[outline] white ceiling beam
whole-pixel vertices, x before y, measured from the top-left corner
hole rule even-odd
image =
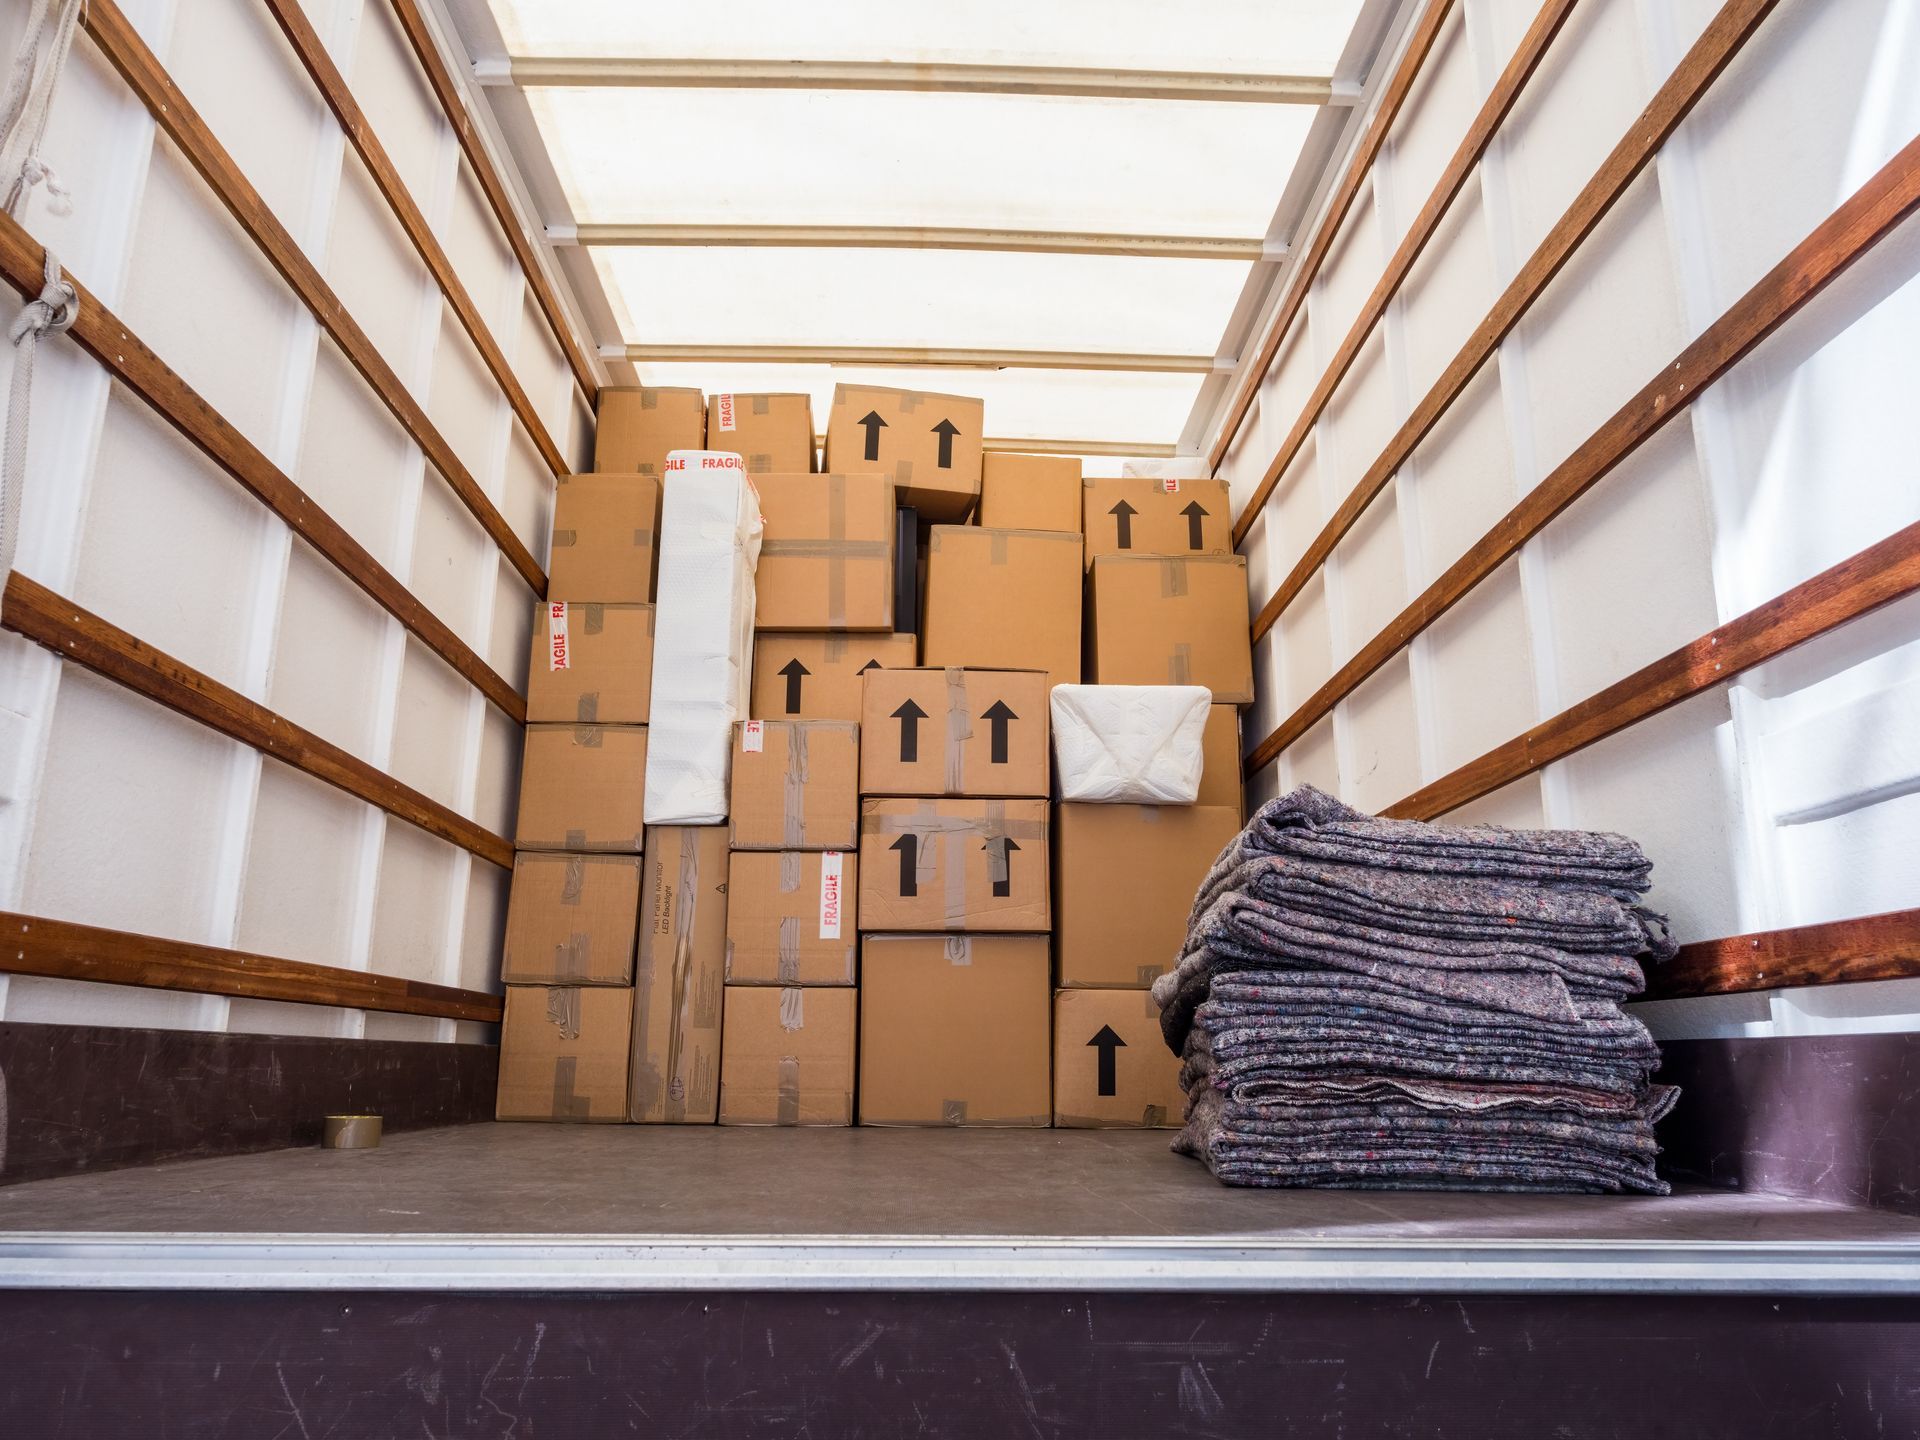
[[[1215,237],[951,227],[668,223],[597,223],[549,227],[550,243],[608,247],[683,246],[929,249],[1204,259],[1249,262],[1272,258],[1272,243],[1258,237]]]
[[[601,348],[602,358],[657,363],[746,363],[937,366],[982,369],[1033,368],[1206,374],[1235,368],[1236,358],[1188,354],[1094,351],[977,349],[933,347],[685,344],[628,344]]]

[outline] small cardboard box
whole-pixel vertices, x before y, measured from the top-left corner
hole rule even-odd
[[[628,1053],[632,991],[624,987],[573,987],[507,986],[501,1035],[496,1112],[496,1119],[620,1123],[627,1119]]]
[[[1054,996],[1054,1125],[1066,1128],[1142,1128],[1177,1127],[1184,1122],[1185,1096],[1178,1083],[1182,1060],[1170,1051],[1161,1032],[1159,1012],[1149,993],[1136,990],[1061,989]]]
[[[537,604],[527,694],[527,720],[534,723],[578,723],[645,724],[649,718],[655,611],[651,604],[609,604],[556,600]]]
[[[1230,704],[1210,704],[1202,739],[1203,753],[1203,772],[1195,803],[1202,806],[1224,806],[1232,809],[1243,822],[1245,818],[1241,747],[1240,714],[1238,707]]]
[[[722,827],[658,826],[649,831],[644,870],[634,1005],[630,1118],[637,1123],[713,1123],[717,1113],[730,860]]]
[[[817,989],[727,986],[719,1123],[723,1125],[846,1126],[853,1124],[857,993],[850,988]]]
[[[979,523],[983,527],[1058,531],[1079,534],[1082,528],[1082,463],[1079,457],[992,452],[984,455]]]
[[[1037,671],[994,671],[954,667],[872,671],[867,677],[862,717],[861,790],[862,795],[944,796],[1047,796],[1049,785],[1050,730],[1047,675]]]
[[[916,640],[912,634],[832,634],[785,632],[756,632],[750,716],[757,719],[835,719],[858,722],[861,718],[864,675],[870,670],[910,668],[916,663]]]
[[[1082,573],[1078,537],[1067,533],[938,525],[931,529],[921,658],[926,665],[1047,671],[1050,685],[1080,682]]]
[[[660,480],[650,475],[596,473],[557,476],[547,596],[548,600],[605,603],[649,603],[653,599],[662,500]]]
[[[596,472],[636,472],[658,478],[664,474],[667,454],[675,449],[698,450],[705,448],[706,413],[703,394],[699,389],[604,386],[599,390],[594,466]]]
[[[637,854],[642,852],[647,729],[641,726],[561,724],[529,724],[526,728],[515,843],[518,849]]]
[[[981,932],[1045,931],[1049,928],[1048,809],[1046,801],[1022,799],[868,799],[861,802],[859,917],[867,930]]]
[[[1056,807],[1055,932],[1059,984],[1063,987],[1144,988],[1179,962],[1193,900],[1203,879],[1241,826],[1236,810],[1219,807],[1063,803]]]
[[[775,630],[891,630],[893,623],[895,512],[892,481],[878,474],[784,474],[765,475],[755,481],[765,528],[756,575],[756,628]]]
[[[980,399],[870,386],[839,384],[835,389],[826,438],[826,470],[847,472],[878,471],[893,480],[901,505],[916,507],[922,520],[936,523],[963,522],[976,506],[980,491],[984,403]]]
[[[1105,555],[1097,558],[1092,569],[1089,653],[1093,684],[1204,685],[1217,703],[1250,704],[1254,694],[1245,559],[1237,556],[1184,559]]]
[[[1083,491],[1086,564],[1090,567],[1097,556],[1109,554],[1180,557],[1233,554],[1231,504],[1226,480],[1135,478],[1088,478]]]
[[[503,949],[502,981],[510,985],[628,985],[632,983],[641,872],[641,859],[629,856],[521,852],[515,859]]]
[[[730,815],[731,843],[738,850],[851,850],[856,842],[859,728],[855,723],[830,720],[764,721],[751,719],[736,726],[732,763]]]
[[[726,974],[727,985],[850,986],[856,981],[858,861],[850,852],[738,851],[732,857],[728,902]]]
[[[749,474],[755,475],[814,471],[816,464],[811,398],[805,393],[771,393],[751,394],[724,392],[708,397],[705,438],[712,449],[741,453]]]
[[[870,1126],[1046,1127],[1051,1115],[1048,944],[1046,935],[932,936],[868,934],[863,939],[861,1002],[860,1124]]]

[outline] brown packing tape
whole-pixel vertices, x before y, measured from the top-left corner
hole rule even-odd
[[[560,903],[567,906],[577,906],[581,903],[585,886],[586,866],[584,857],[576,855],[565,856]]]
[[[1163,964],[1142,964],[1136,966],[1136,981],[1139,985],[1150,987],[1170,967]]]
[[[551,1110],[551,1114],[558,1119],[586,1119],[590,1112],[590,1102],[577,1093],[577,1079],[578,1059],[574,1055],[556,1058]]]
[[[1185,597],[1188,593],[1189,587],[1188,583],[1187,562],[1181,559],[1161,559],[1159,563],[1161,586],[1161,597],[1165,599]]]
[[[584,633],[588,635],[598,635],[604,632],[605,605],[597,602],[587,602],[578,607],[582,613]]]
[[[951,966],[971,966],[972,942],[970,938],[965,936],[947,936],[945,940],[944,949],[945,957]]]
[[[658,408],[660,391],[653,388],[641,387],[640,392],[640,402],[642,410],[652,410]]]
[[[1168,658],[1168,684],[1175,686],[1185,686],[1193,684],[1192,645],[1188,642],[1176,642],[1173,646]]]
[[[895,462],[893,469],[893,476],[896,486],[903,487],[910,485],[912,480],[912,462],[907,459],[900,459]]]
[[[900,414],[913,414],[923,402],[923,397],[919,393],[906,391],[894,392]]]
[[[554,529],[550,543],[552,548],[570,548],[578,545],[578,534],[575,529]]]
[[[797,987],[786,987],[780,991],[779,1018],[783,1031],[790,1033],[802,1031],[805,1025],[804,1009],[805,991]]]
[[[559,1030],[563,1039],[572,1042],[580,1039],[582,1002],[579,989],[570,987],[549,987],[547,991],[547,1020]]]
[[[942,1104],[941,1124],[949,1126],[963,1126],[967,1119],[967,1102],[963,1099],[943,1099]]]
[[[800,1122],[800,1062],[797,1056],[787,1055],[780,1057],[777,1066],[777,1107],[775,1124],[782,1126],[797,1126]]]
[[[998,529],[986,531],[989,541],[989,564],[996,567],[1006,566],[1009,558],[1009,533]]]
[[[802,877],[802,856],[798,851],[780,851],[779,858],[779,873],[778,884],[782,894],[790,894],[798,891]]]
[[[827,561],[828,577],[827,609],[830,629],[844,629],[846,624],[846,560],[844,555],[836,555]],[[827,476],[828,500],[828,532],[831,539],[843,545],[846,541],[847,507],[846,481],[843,475]]]
[[[569,933],[567,939],[554,945],[554,971],[556,978],[562,982],[576,984],[585,983],[590,977],[591,939],[588,933],[578,931]]]
[[[578,722],[588,724],[596,723],[598,718],[599,693],[595,691],[584,692],[578,697],[576,718]]]
[[[756,394],[748,397],[751,411],[755,416],[767,416],[770,412],[770,404],[771,396],[763,394]]]
[[[602,727],[576,724],[573,728],[573,745],[577,748],[603,748],[604,738]]]
[[[651,549],[655,540],[655,531],[645,528],[636,528],[633,532],[633,547],[641,549]]]
[[[779,919],[777,937],[777,978],[784,984],[799,984],[801,923],[799,916],[784,916]]]
[[[945,765],[944,788],[947,795],[965,795],[965,742],[973,735],[972,718],[968,705],[966,673],[961,667],[946,667],[944,673],[947,699]]]
[[[587,832],[583,829],[569,829],[565,832],[564,841],[564,847],[569,850],[584,850],[588,847]]]
[[[807,731],[804,725],[790,724],[785,727],[788,747],[786,768],[783,784],[783,842],[788,848],[797,849],[806,844],[806,787],[810,777]]]
[[[843,660],[850,642],[848,634],[843,633],[829,634],[825,639],[824,658],[828,664],[836,664]]]
[[[682,1051],[685,1044],[698,900],[699,855],[696,840],[683,829],[680,838],[680,856],[674,916],[674,934],[667,1053],[663,1068],[666,1087],[666,1118],[670,1121],[684,1121],[687,1113],[687,1092],[681,1072]]]

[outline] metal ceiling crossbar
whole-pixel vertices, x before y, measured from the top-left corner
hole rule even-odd
[[[663,223],[588,223],[570,227],[554,226],[547,232],[551,244],[593,246],[686,246],[944,249],[1086,255],[1110,255],[1247,261],[1278,260],[1288,252],[1286,244],[1254,236],[1240,237],[1077,232],[962,227]]]

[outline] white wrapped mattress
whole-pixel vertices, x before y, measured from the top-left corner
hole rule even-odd
[[[1208,688],[1193,686],[1058,685],[1051,692],[1050,702],[1060,798],[1067,801],[1157,804],[1193,804],[1197,795],[1203,768],[1203,738],[1211,697]]]

